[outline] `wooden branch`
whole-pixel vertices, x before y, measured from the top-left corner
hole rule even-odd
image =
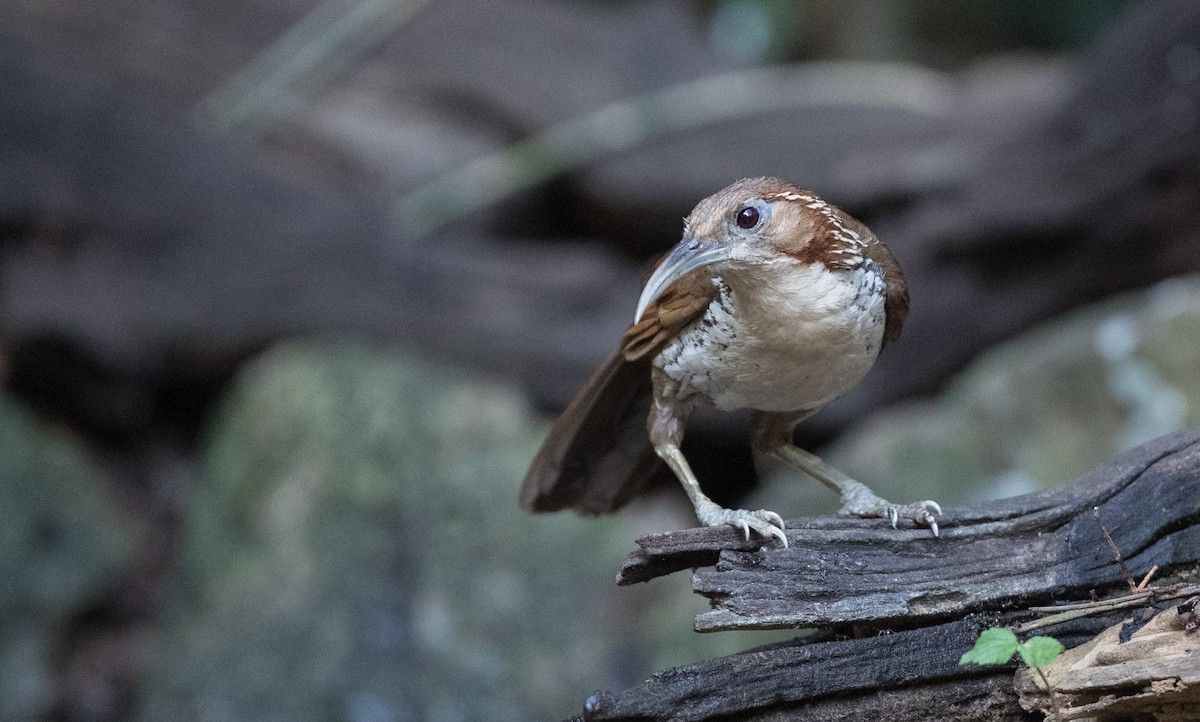
[[[804,720],[862,719],[888,690],[888,720],[1023,720],[1010,668],[959,667],[958,658],[987,626],[1029,624],[1046,612],[1028,606],[1088,598],[1114,589],[1129,592],[1129,584],[1106,538],[1106,531],[1135,575],[1157,565],[1162,574],[1200,565],[1200,429],[1166,436],[1130,451],[1062,488],[948,511],[940,539],[912,527],[894,531],[883,521],[826,518],[789,521],[789,549],[745,540],[732,529],[695,529],[643,537],[620,571],[618,583],[627,584],[697,565],[716,565],[694,571],[693,587],[712,601],[712,609],[696,617],[696,628],[702,631],[783,627],[832,627],[856,638],[818,636],[669,670],[626,692],[600,694],[587,701],[583,720],[782,720],[802,712]],[[1125,605],[1110,605],[1087,617],[1062,616],[1048,629],[1038,628],[1072,647],[1087,641],[1130,612]],[[1180,604],[1171,598],[1196,592],[1183,586],[1139,592],[1142,609]]]
[[[987,627],[1010,624],[1020,618],[1019,614],[975,615],[947,624],[851,639],[840,638],[812,643],[802,639],[658,672],[640,686],[619,693],[599,692],[585,702],[582,720],[670,720],[674,722],[710,720],[846,720],[871,719],[873,710],[889,722],[1025,720],[1013,682],[1014,666],[994,667],[958,666],[959,655],[971,647],[979,633]],[[1054,630],[1063,643],[1076,646],[1119,619],[1110,614]]]
[[[967,508],[948,508],[940,538],[933,538],[927,530],[907,527],[894,531],[884,521],[833,518],[799,519],[788,522],[789,549],[742,539],[733,529],[695,529],[643,537],[618,574],[618,583],[627,584],[689,567],[710,566],[694,574],[693,589],[712,600],[713,608],[696,618],[699,631],[855,624],[926,623],[980,609],[996,609],[1008,604],[1045,602],[1083,590],[1121,585],[1126,581],[1099,524],[1107,528],[1131,570],[1143,572],[1156,563],[1164,571],[1200,558],[1200,434],[1194,431],[1168,436],[1131,451],[1064,487]]]
[[[814,700],[821,697],[900,687],[918,680],[942,680],[963,675],[957,664],[958,650],[970,649],[976,635],[990,624],[980,618],[955,622],[932,629],[908,631],[866,639],[835,640],[812,644],[797,642],[748,652],[681,667],[657,674],[641,686],[620,695],[597,694],[585,704],[585,720],[649,719],[704,720]],[[997,676],[1011,677],[1011,671]],[[980,676],[977,669],[970,676]]]

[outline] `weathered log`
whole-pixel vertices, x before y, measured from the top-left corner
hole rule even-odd
[[[905,631],[863,639],[838,639],[809,644],[802,641],[750,651],[658,673],[641,686],[618,695],[599,693],[585,703],[584,720],[667,720],[754,719],[770,710],[816,701],[821,698],[899,688],[919,682],[981,676],[977,669],[965,675],[957,664],[957,651],[970,648],[977,633],[991,624],[989,619],[973,618],[930,629]],[[920,714],[900,719],[928,719],[928,709],[911,710]]]
[[[1026,713],[1021,704],[1045,710],[1050,704],[1031,681],[1014,682],[1014,664],[991,667],[959,666],[956,661],[986,627],[1010,625],[1028,614],[1010,613],[990,615],[971,615],[956,622],[859,638],[837,638],[821,641],[797,640],[659,672],[638,687],[618,693],[598,692],[583,703],[583,714],[571,720],[635,722],[730,720],[765,722],[802,719],[808,722],[848,721],[878,718],[896,722],[1019,722],[1042,719],[1042,715]],[[1111,612],[1054,626],[1051,632],[1069,648],[1084,644],[1111,624],[1120,624],[1120,614]],[[1195,720],[1200,710],[1195,705],[1179,707],[1181,716],[1165,718],[1172,720]],[[1190,701],[1171,698],[1182,684],[1158,690],[1169,704],[1188,705]],[[1154,704],[1148,689],[1140,701],[1144,710]],[[1195,665],[1195,657],[1176,664]]]
[[[733,528],[695,529],[643,537],[618,574],[618,583],[626,584],[687,567],[713,566],[694,573],[694,590],[711,599],[713,608],[697,617],[698,631],[849,624],[925,623],[982,609],[1002,609],[1015,604],[1045,603],[1089,589],[1105,588],[1124,582],[1125,567],[1144,572],[1155,564],[1163,571],[1200,559],[1200,433],[1184,431],[1135,448],[1066,486],[968,508],[947,508],[939,538],[922,529],[892,530],[885,521],[834,518],[802,519],[788,521],[789,549],[763,544],[761,539],[743,540]],[[1105,528],[1124,556],[1124,567],[1116,561],[1105,537]]]
[[[1029,606],[1086,599],[1127,588],[1131,574],[1140,576],[1156,565],[1160,576],[1200,566],[1200,430],[1166,436],[1130,451],[1061,488],[967,508],[948,509],[940,539],[921,529],[892,530],[884,521],[828,518],[789,521],[789,549],[745,540],[733,529],[696,529],[644,537],[619,574],[619,583],[630,583],[694,565],[716,565],[694,571],[694,590],[712,600],[713,608],[697,617],[697,630],[825,626],[856,638],[819,636],[665,671],[630,691],[598,694],[585,705],[585,720],[635,720],[782,719],[802,711],[805,719],[853,719],[880,705],[880,690],[893,706],[888,719],[1023,720],[1010,669],[960,667],[957,660],[985,627],[1024,623],[1039,616]],[[1048,631],[1069,646],[1077,646],[1122,618],[1125,606],[1096,615],[1045,620]],[[1172,598],[1195,591],[1179,584],[1139,594],[1129,604],[1145,607],[1178,605]]]

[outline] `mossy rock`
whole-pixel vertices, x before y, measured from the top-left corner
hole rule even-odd
[[[521,720],[566,717],[598,686],[625,687],[658,667],[722,653],[745,639],[720,640],[691,633],[691,619],[702,605],[684,584],[619,590],[613,577],[645,518],[637,512],[592,521],[569,514],[531,516],[517,507],[518,485],[547,427],[512,389],[448,369],[368,348],[310,345],[279,347],[244,371],[212,426],[201,474],[186,502],[180,566],[143,689],[143,719],[299,720],[316,719],[464,719]],[[666,528],[689,523],[659,518]]]
[[[72,617],[100,600],[114,574],[128,561],[137,529],[109,496],[106,480],[94,467],[81,445],[64,432],[39,420],[10,397],[0,396],[0,547],[0,685],[0,711],[5,719],[34,719],[44,712],[52,700],[55,655],[59,653],[60,636]]]

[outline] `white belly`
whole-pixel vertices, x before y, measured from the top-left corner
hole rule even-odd
[[[830,271],[821,265],[799,265],[789,260],[772,269],[758,268],[751,278],[728,276],[719,284],[720,298],[656,357],[655,366],[675,383],[674,394],[680,401],[698,396],[722,410],[747,409],[782,412],[819,409],[855,386],[872,366],[881,347],[885,319],[883,280],[874,264],[850,271]]]

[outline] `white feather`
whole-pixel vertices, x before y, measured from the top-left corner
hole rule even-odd
[[[751,409],[767,411],[817,410],[855,386],[872,366],[881,347],[885,319],[883,279],[877,266],[868,262],[852,270],[832,271],[820,264],[802,264],[791,257],[755,263],[752,272],[725,271],[723,276],[714,280],[720,290],[717,301],[659,354],[654,365],[677,384],[676,395],[681,401],[698,395],[722,410]]]

